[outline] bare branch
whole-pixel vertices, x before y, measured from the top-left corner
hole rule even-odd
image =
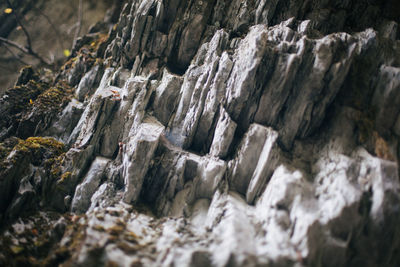
[[[47,66],[48,66],[52,65],[44,59],[31,49],[24,47],[17,43],[8,39],[1,37],[0,36],[0,41],[19,50],[24,53],[32,56],[36,58],[43,64]]]
[[[24,65],[29,65],[29,64],[22,60],[20,56],[14,53],[8,46],[8,44],[6,44],[4,45],[8,52],[16,59],[21,63]]]
[[[32,50],[32,46],[31,39],[29,34],[18,15],[17,11],[14,8],[9,0],[6,0],[9,7],[13,10],[12,14],[14,15],[17,22],[23,31],[26,37],[28,46],[26,47],[30,50]]]
[[[8,45],[18,49],[19,50],[24,53],[28,54],[30,53],[28,49],[17,43],[8,39],[1,37],[0,36],[0,41]]]
[[[17,43],[12,41],[5,38],[0,37],[0,41],[14,47],[18,49],[24,53],[28,54],[36,58],[43,64],[47,66],[48,66],[52,65],[46,60],[36,53],[33,49],[30,36],[29,34],[18,15],[16,10],[13,7],[10,1],[6,0],[7,3],[9,7],[13,9],[13,13],[17,22],[21,27],[26,37],[27,41],[27,45],[28,46],[24,47]]]

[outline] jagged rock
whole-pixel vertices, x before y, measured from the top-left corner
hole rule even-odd
[[[104,71],[103,66],[99,64],[95,65],[90,71],[85,74],[80,81],[75,93],[77,99],[82,102],[85,98],[91,96],[92,94],[91,90],[97,85],[99,84],[100,80],[103,75]]]
[[[43,80],[29,69],[22,72],[18,84],[0,99],[0,111],[5,117],[0,122],[0,223],[3,230],[0,240],[0,265],[18,265],[17,256],[32,265],[175,266],[399,266],[400,259],[396,252],[400,249],[400,188],[398,167],[400,126],[399,57],[399,20],[383,1],[302,1],[148,0],[135,0],[125,3],[117,23],[106,36],[99,39],[100,33],[87,35],[76,43],[73,54],[56,78]],[[50,240],[37,250],[25,242],[22,235],[27,230],[32,232],[27,240],[32,241],[32,235]],[[18,139],[14,136],[47,135],[63,141],[64,145],[52,139]],[[62,214],[68,209],[70,213],[43,220],[49,207]],[[52,235],[36,232],[31,227],[32,221]],[[40,213],[27,215],[27,208]],[[21,151],[21,143],[31,144]]]
[[[180,99],[177,109],[169,138],[174,144],[188,148],[196,141],[197,147],[202,146],[209,131],[219,103],[222,99],[224,88],[219,92],[221,83],[225,83],[226,77],[229,73],[231,68],[231,63],[227,55],[221,55],[222,51],[227,44],[228,35],[225,31],[221,30],[216,32],[211,41],[202,46],[196,56],[193,64],[189,67],[181,88]],[[218,69],[220,58],[221,56],[221,67]],[[195,138],[196,130],[199,134]],[[206,105],[209,110],[204,110]],[[213,90],[209,89],[216,88]]]
[[[84,110],[83,104],[73,99],[64,109],[59,116],[59,117],[45,132],[44,130],[44,135],[56,136],[62,141],[66,144],[70,137],[72,132],[79,121]]]
[[[170,119],[175,109],[177,103],[176,102],[182,82],[182,78],[171,74],[164,68],[163,76],[160,84],[155,91],[155,96],[153,104],[154,116],[164,125],[168,125]]]
[[[252,124],[242,141],[238,152],[234,160],[230,162],[232,173],[230,179],[230,184],[234,190],[247,196],[248,201],[251,203],[254,199],[259,190],[261,190],[276,164],[279,156],[279,152],[274,150],[279,150],[275,144],[278,134],[271,129],[257,124]]]
[[[228,154],[231,143],[232,143],[237,125],[230,117],[228,113],[222,108],[221,108],[214,135],[212,143],[210,149],[210,155],[216,156],[221,158],[225,158]]]
[[[93,194],[94,194],[101,183],[105,176],[104,174],[104,170],[109,160],[101,157],[97,157],[92,163],[88,172],[81,183],[76,187],[75,193],[73,199],[72,198],[71,210],[79,214],[83,213],[87,211],[91,204],[91,198]]]
[[[123,158],[125,182],[124,201],[128,203],[136,201],[140,194],[144,178],[153,155],[158,144],[159,138],[164,130],[164,126],[156,123],[144,123],[140,125],[136,135],[130,139],[126,146],[126,150]]]
[[[377,126],[380,132],[384,132],[393,128],[398,115],[398,112],[396,108],[399,104],[400,99],[398,94],[394,93],[399,90],[400,86],[399,80],[400,76],[400,68],[389,66],[381,65],[376,88],[373,98],[373,105],[377,110],[376,118]]]

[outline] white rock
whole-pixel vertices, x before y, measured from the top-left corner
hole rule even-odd
[[[92,196],[100,185],[102,181],[105,177],[104,170],[110,160],[105,158],[100,157],[96,157],[96,158],[91,165],[88,172],[81,183],[77,187],[72,201],[71,208],[72,211],[78,213],[83,213],[87,211],[91,204],[91,200]]]
[[[229,115],[225,110],[221,107],[218,121],[215,130],[213,139],[210,150],[210,155],[222,158],[226,157],[233,139],[235,131],[237,126],[235,122],[231,119]]]
[[[123,200],[128,204],[137,200],[140,194],[144,178],[158,143],[160,136],[164,130],[164,126],[158,123],[144,123],[140,125],[136,135],[130,139],[126,145],[126,149],[123,161],[124,167],[125,187]]]

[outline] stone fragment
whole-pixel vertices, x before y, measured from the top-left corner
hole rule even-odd
[[[230,161],[230,169],[233,171],[229,180],[231,188],[242,194],[247,196],[249,203],[253,202],[256,196],[264,185],[269,177],[272,173],[279,159],[279,149],[277,146],[276,142],[278,135],[276,132],[269,128],[256,124],[252,124],[246,133],[240,145],[234,160]]]
[[[213,139],[210,150],[210,155],[222,158],[225,158],[228,154],[229,149],[234,137],[234,134],[237,126],[235,122],[231,119],[228,113],[221,107],[218,121],[215,130]]]
[[[125,186],[123,200],[127,203],[131,203],[137,200],[141,191],[144,178],[150,164],[150,162],[156,149],[161,135],[165,127],[158,123],[144,123],[139,126],[138,133],[127,142],[123,159],[124,168]]]
[[[155,98],[153,103],[154,115],[163,125],[168,125],[171,116],[175,110],[177,104],[177,100],[182,82],[182,78],[173,74],[169,73],[167,69],[164,68],[163,77],[160,83],[155,91]]]
[[[102,181],[105,177],[104,170],[108,163],[109,159],[98,157],[97,156],[91,165],[88,172],[85,176],[83,180],[77,187],[72,201],[71,208],[72,211],[79,214],[85,213],[91,205],[91,200],[92,196],[100,185]]]
[[[275,169],[279,162],[281,152],[279,147],[277,143],[278,133],[269,128],[268,130],[267,137],[264,144],[258,160],[257,165],[254,171],[247,190],[246,196],[246,200],[249,204],[253,203],[254,199],[258,196],[268,182],[268,181]]]

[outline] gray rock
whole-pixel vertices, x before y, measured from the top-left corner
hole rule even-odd
[[[171,136],[174,144],[187,148],[191,146],[193,142],[197,142],[196,146],[201,148],[209,131],[219,103],[222,99],[223,95],[223,86],[221,91],[209,90],[212,88],[216,90],[220,89],[221,82],[224,83],[229,72],[231,63],[227,56],[224,57],[220,71],[217,71],[221,54],[226,45],[228,36],[225,31],[221,30],[216,32],[211,41],[202,46],[196,56],[193,63],[189,68],[182,84],[180,95],[180,99],[172,126]],[[208,106],[208,110],[204,110],[205,106]],[[196,131],[199,132],[195,137]]]
[[[218,121],[216,126],[214,135],[210,150],[210,155],[222,158],[224,158],[228,155],[229,149],[233,140],[235,132],[237,125],[230,117],[228,113],[221,107]]]
[[[229,166],[232,171],[230,179],[229,178],[231,188],[236,191],[244,195],[247,193],[251,202],[254,200],[255,192],[252,191],[260,188],[254,188],[256,183],[261,183],[259,187],[262,187],[262,183],[259,179],[267,179],[266,175],[268,175],[267,166],[268,164],[272,164],[272,170],[274,162],[268,162],[270,159],[275,161],[272,149],[278,135],[270,129],[257,124],[252,124],[242,140],[240,147],[236,155],[234,160],[231,161]],[[250,189],[248,189],[250,182],[252,184]]]
[[[81,102],[85,100],[85,97],[89,97],[93,94],[92,89],[99,84],[101,77],[103,76],[104,70],[103,66],[100,64],[94,66],[91,70],[84,75],[80,81],[75,93],[77,99]]]
[[[178,76],[170,74],[167,69],[164,69],[163,76],[160,83],[155,91],[155,98],[153,103],[154,115],[163,125],[168,125],[171,116],[175,110],[176,106],[176,101],[179,94],[180,88],[182,84],[182,78]]]
[[[71,211],[79,214],[84,213],[87,211],[91,204],[91,200],[92,196],[100,185],[105,176],[104,175],[104,170],[107,165],[109,161],[108,159],[99,157],[96,158],[91,165],[88,172],[85,176],[82,182],[77,186],[73,199],[72,198]]]
[[[372,104],[377,110],[376,118],[377,126],[380,132],[386,132],[390,129],[395,125],[398,114],[398,108],[397,108],[400,103],[400,97],[398,93],[397,93],[400,87],[400,68],[396,68],[391,66],[386,66],[382,65],[380,68],[378,79],[375,91],[373,98]]]
[[[0,173],[0,216],[5,238],[0,238],[0,266],[12,246],[38,240],[22,240],[33,235],[21,235],[23,229],[31,229],[32,220],[42,224],[43,211],[49,207],[64,213],[69,206],[74,214],[58,226],[50,224],[54,219],[45,220],[52,239],[31,253],[28,245],[21,256],[53,255],[36,261],[67,265],[169,266],[399,266],[400,187],[398,170],[400,123],[399,57],[400,53],[398,21],[393,2],[373,1],[311,1],[167,0],[134,0],[125,4],[117,24],[110,31],[108,39],[96,53],[79,52],[74,65],[61,71],[59,79],[66,79],[75,90],[75,99],[51,121],[31,122],[36,134],[53,136],[66,143],[67,152],[42,162],[29,149],[21,154],[16,152],[17,139],[0,143]],[[36,110],[27,108],[22,111],[7,93],[1,100],[0,109],[7,123],[22,116],[33,116]],[[3,124],[0,139],[19,133],[15,124]],[[42,212],[30,220],[18,219],[31,206]],[[104,64],[92,66],[84,57],[104,55]],[[35,149],[47,156],[48,149],[35,145]],[[64,180],[57,177],[58,173],[68,174]]]
[[[75,127],[78,123],[84,110],[83,104],[74,99],[64,108],[64,109],[59,116],[55,121],[43,134],[50,136],[55,136],[65,143],[67,142],[71,135]]]
[[[164,130],[164,126],[156,122],[147,122],[140,124],[136,135],[130,139],[126,146],[123,159],[124,169],[125,185],[124,196],[123,198],[124,202],[129,203],[136,201],[140,194],[144,178],[151,160],[157,147],[160,136]]]

